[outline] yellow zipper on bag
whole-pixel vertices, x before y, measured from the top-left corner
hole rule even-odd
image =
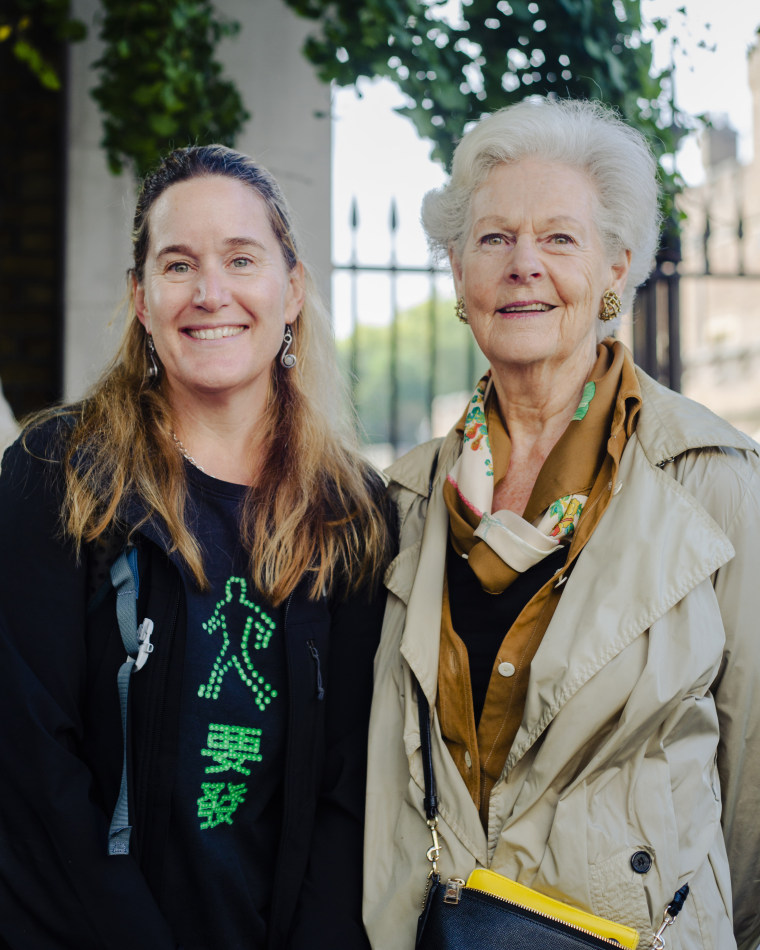
[[[487,869],[480,868],[472,871],[466,883],[467,887],[501,899],[595,937],[609,942],[611,946],[623,947],[627,950],[636,950],[639,942],[638,932],[632,928],[595,915],[549,897]],[[450,903],[456,902],[452,894],[445,902]],[[448,884],[461,883],[452,881]]]

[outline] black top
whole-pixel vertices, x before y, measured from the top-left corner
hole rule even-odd
[[[163,905],[173,933],[185,950],[253,950],[264,949],[281,820],[287,708],[286,662],[281,609],[270,606],[253,587],[246,556],[239,539],[240,508],[246,487],[220,481],[188,467],[189,521],[202,549],[209,590],[200,592],[179,557],[172,556],[183,574],[187,614],[185,662],[183,674],[177,771],[168,844]]]
[[[108,825],[118,794],[122,763],[122,735],[116,676],[125,656],[116,618],[114,591],[107,585],[92,599],[87,592],[97,551],[87,544],[80,559],[59,532],[62,486],[58,424],[48,423],[30,435],[31,455],[18,443],[4,455],[0,484],[0,721],[13,726],[0,731],[0,946],[5,950],[135,950],[177,950],[176,919],[195,913],[189,899],[174,907],[166,894],[170,878],[166,863],[181,753],[180,722],[187,623],[186,583],[149,524],[136,535],[140,581],[138,616],[154,620],[154,650],[144,668],[134,675],[129,698],[130,819],[133,829],[130,855],[107,855]],[[360,916],[364,782],[373,655],[379,638],[383,601],[365,591],[344,600],[339,593],[312,601],[302,581],[275,621],[282,636],[286,673],[281,809],[268,912],[267,950],[368,950]]]
[[[447,577],[452,624],[454,630],[464,643],[468,653],[476,728],[480,720],[495,660],[504,639],[522,610],[536,593],[565,563],[568,549],[566,545],[560,545],[557,550],[520,575],[501,594],[492,594],[485,591],[465,558],[458,556],[449,541],[447,557]]]

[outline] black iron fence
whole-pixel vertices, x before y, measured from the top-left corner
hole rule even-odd
[[[447,340],[441,340],[442,330],[448,339],[454,318],[450,273],[448,267],[437,264],[419,248],[414,256],[426,259],[424,263],[411,264],[400,261],[398,204],[394,198],[390,205],[387,222],[389,250],[387,262],[379,264],[360,260],[358,252],[359,209],[356,200],[352,202],[349,221],[350,253],[347,260],[333,265],[334,275],[348,284],[348,293],[339,296],[347,299],[348,319],[341,322],[349,328],[348,337],[341,346],[355,401],[370,442],[385,443],[393,456],[433,431],[433,410],[437,397],[470,388],[478,370],[480,355],[470,333],[461,333],[459,343],[460,371],[452,374],[449,360],[442,360],[442,354],[447,348]],[[360,298],[360,286],[371,275],[382,276],[389,285],[383,330],[362,320],[363,304]],[[384,383],[378,388],[376,377],[368,381],[366,364],[369,350],[374,363],[380,358],[384,364]],[[402,303],[400,289],[403,280],[415,277],[417,303],[411,305]],[[407,332],[410,313],[415,321],[413,351],[410,355],[404,340],[405,320]],[[409,399],[404,396],[405,387],[415,391],[414,425],[410,431],[408,415]],[[368,382],[374,385],[369,393],[363,392]],[[378,375],[374,365],[373,378]],[[373,422],[364,417],[371,414]]]

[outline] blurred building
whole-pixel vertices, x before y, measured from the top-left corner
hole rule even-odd
[[[65,48],[52,44],[45,52],[64,78],[61,92],[45,90],[24,66],[9,55],[8,44],[0,44],[0,90],[13,134],[0,137],[0,370],[6,397],[17,416],[60,398],[77,399],[98,376],[121,335],[122,320],[117,313],[126,288],[125,274],[130,263],[129,234],[136,190],[128,174],[111,176],[100,144],[100,114],[89,93],[96,79],[90,65],[99,57],[98,0],[72,0],[72,15],[88,24],[88,39]],[[236,83],[251,117],[236,145],[262,162],[278,178],[294,210],[305,259],[311,263],[325,292],[329,289],[331,147],[330,88],[319,81],[300,51],[310,24],[297,16],[279,0],[216,0],[218,14],[241,22],[240,33],[223,41],[219,54],[227,76]]]
[[[682,387],[685,394],[704,403],[751,435],[760,435],[760,42],[748,55],[748,72],[753,104],[753,161],[742,166],[737,157],[737,136],[734,130],[719,122],[703,133],[702,152],[705,171],[705,184],[685,190],[680,205],[687,215],[682,234],[681,324]]]

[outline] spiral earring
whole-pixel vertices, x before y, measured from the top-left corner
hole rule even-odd
[[[460,322],[467,324],[469,322],[464,299],[463,297],[459,297],[456,303],[455,310],[455,314]]]
[[[280,362],[283,367],[287,369],[291,369],[297,364],[297,358],[295,354],[288,352],[292,344],[294,339],[291,327],[287,325],[284,333],[283,340],[284,347],[280,356]]]
[[[151,334],[147,333],[147,352],[149,363],[147,371],[147,378],[156,378],[159,373],[159,369],[156,357],[155,345]]]

